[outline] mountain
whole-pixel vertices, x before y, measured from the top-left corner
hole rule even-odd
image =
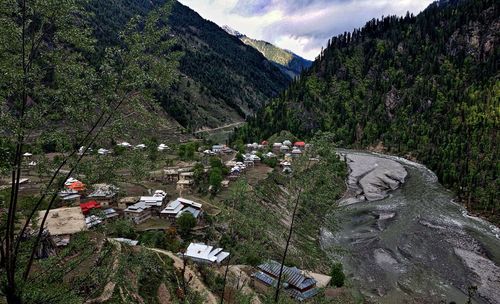
[[[417,16],[408,14],[404,17],[393,16],[371,20],[363,28],[331,38],[325,50],[309,69],[280,96],[259,112],[236,136],[256,139],[265,138],[281,130],[288,130],[299,136],[310,136],[319,130],[332,132],[337,142],[343,146],[360,147],[378,146],[381,150],[405,156],[422,162],[435,171],[443,184],[455,190],[462,201],[473,211],[493,217],[499,208],[498,198],[500,163],[499,159],[500,97],[498,34],[500,30],[499,5],[495,0],[451,0],[434,3]],[[497,214],[494,222],[500,222]]]
[[[269,99],[276,96],[289,85],[290,79],[281,73],[279,69],[255,49],[245,44],[235,37],[228,34],[215,24],[204,19],[191,9],[174,0],[156,0],[152,1],[130,0],[121,0],[105,1],[91,0],[87,8],[93,12],[94,35],[98,41],[97,45],[103,50],[106,46],[112,46],[120,43],[119,33],[124,29],[130,18],[137,15],[144,16],[156,7],[169,2],[172,6],[171,14],[167,25],[176,39],[175,50],[183,52],[180,63],[178,80],[169,92],[158,94],[157,98],[167,113],[183,126],[192,130],[208,127],[216,127],[244,120],[247,115],[252,115]]]
[[[246,44],[253,47],[263,54],[267,59],[276,64],[276,65],[281,71],[292,79],[300,75],[301,72],[311,66],[312,62],[297,55],[290,51],[279,48],[265,41],[253,39],[235,30],[228,26],[221,27],[228,33],[238,38]]]

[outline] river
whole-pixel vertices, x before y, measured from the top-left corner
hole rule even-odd
[[[348,279],[369,302],[379,303],[466,303],[469,286],[478,287],[472,303],[500,303],[500,230],[490,223],[481,219],[469,216],[464,208],[453,200],[453,193],[443,187],[439,182],[435,174],[424,166],[401,158],[365,152],[346,150],[338,150],[344,155],[357,161],[370,163],[365,173],[357,172],[357,176],[350,176],[348,195],[341,202],[342,207],[335,210],[337,229],[331,231],[325,227],[321,234],[322,248],[335,260],[342,259]],[[366,196],[362,192],[360,180],[369,175],[375,174],[373,168],[381,168],[381,176],[371,177],[377,180],[381,177],[389,182],[379,184],[386,198],[370,201],[365,200]],[[390,170],[404,170],[392,177]]]

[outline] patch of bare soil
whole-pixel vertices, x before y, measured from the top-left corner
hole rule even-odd
[[[159,285],[158,292],[158,302],[161,304],[171,304],[172,302],[171,296],[165,284],[163,283]]]

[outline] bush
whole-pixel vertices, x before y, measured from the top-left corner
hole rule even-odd
[[[343,267],[341,263],[337,263],[333,265],[332,265],[330,274],[332,278],[331,283],[332,286],[341,287],[344,285],[345,277],[345,275],[343,271]]]
[[[179,231],[182,236],[188,236],[191,231],[191,229],[195,227],[196,225],[196,220],[192,214],[188,212],[184,212],[177,220],[176,222],[179,228]]]

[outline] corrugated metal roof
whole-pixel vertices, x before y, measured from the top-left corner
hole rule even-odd
[[[298,268],[294,267],[290,267],[284,266],[282,276],[283,281],[297,288],[302,289],[307,288],[307,287],[315,284],[317,282],[314,279],[305,277]],[[258,268],[263,271],[272,275],[277,278],[279,275],[281,264],[275,261],[271,261],[264,264],[259,265]]]

